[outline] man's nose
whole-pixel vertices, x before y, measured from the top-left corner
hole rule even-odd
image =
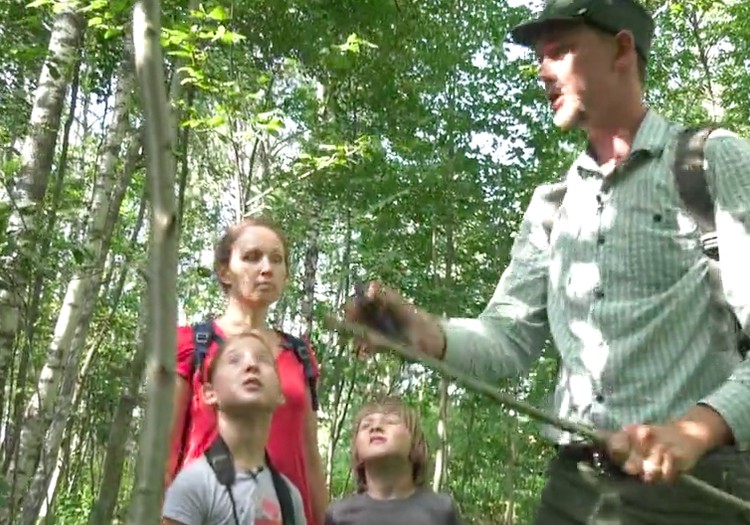
[[[543,57],[539,62],[537,68],[537,77],[544,83],[545,87],[553,81],[552,74],[549,57]]]

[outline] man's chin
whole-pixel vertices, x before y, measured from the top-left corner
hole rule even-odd
[[[556,112],[553,117],[553,124],[562,131],[569,131],[578,128],[581,123],[582,117],[580,111],[573,111],[566,108],[562,108]]]

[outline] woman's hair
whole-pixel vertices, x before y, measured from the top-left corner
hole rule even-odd
[[[260,342],[272,355],[274,355],[269,342],[260,331],[254,329],[241,332],[226,339],[220,342],[216,351],[212,358],[208,361],[204,380],[209,383],[212,383],[214,375],[216,371],[218,363],[223,355],[228,349],[236,346],[249,339],[253,339]]]
[[[247,217],[241,221],[227,228],[225,232],[216,244],[214,252],[214,271],[223,290],[228,292],[228,286],[220,279],[221,271],[228,266],[231,258],[233,248],[236,241],[245,230],[250,227],[263,227],[274,232],[281,242],[283,247],[284,262],[288,269],[289,253],[289,243],[282,229],[269,219],[262,217]]]
[[[426,483],[426,474],[428,466],[428,454],[426,441],[418,413],[399,399],[394,397],[386,397],[382,399],[367,403],[361,407],[354,419],[351,443],[351,462],[356,482],[356,488],[358,493],[366,491],[366,481],[364,465],[357,456],[357,437],[362,420],[372,414],[396,414],[401,420],[409,431],[411,436],[411,449],[409,455],[409,460],[412,465],[412,478],[415,486],[420,487]]]

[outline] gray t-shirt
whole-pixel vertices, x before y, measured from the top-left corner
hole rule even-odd
[[[382,500],[375,499],[364,493],[353,495],[331,504],[327,510],[325,525],[463,525],[458,510],[449,495],[436,493],[428,489],[417,489],[410,497],[402,499]]]
[[[220,484],[206,458],[203,456],[193,461],[180,471],[166,492],[163,508],[162,516],[185,525],[235,525],[230,498],[225,487]],[[270,470],[265,466],[255,476],[246,472],[237,472],[232,490],[240,525],[282,525],[281,509],[276,495]],[[284,476],[289,486],[295,513],[295,524],[306,525],[302,499],[299,490]]]

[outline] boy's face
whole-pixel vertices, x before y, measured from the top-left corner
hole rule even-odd
[[[245,336],[231,342],[218,356],[210,382],[204,383],[204,395],[206,403],[214,406],[225,413],[233,408],[245,408],[250,407],[271,410],[284,403],[273,354],[266,344],[251,336]]]
[[[376,412],[364,416],[357,427],[356,444],[357,457],[360,462],[366,462],[379,459],[396,457],[401,458],[405,461],[409,460],[412,444],[412,437],[410,431],[398,413],[390,412]]]

